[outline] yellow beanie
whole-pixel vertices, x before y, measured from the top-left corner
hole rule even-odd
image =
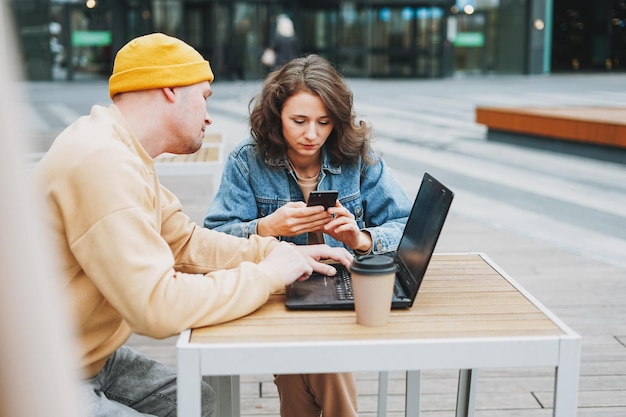
[[[204,81],[212,82],[214,78],[210,65],[193,47],[178,39],[161,33],[155,33],[135,38],[119,50],[116,56],[112,74],[109,80],[109,92],[111,98],[118,93],[167,87],[173,87],[190,85]]]

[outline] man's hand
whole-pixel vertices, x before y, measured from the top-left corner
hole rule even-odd
[[[353,255],[344,248],[335,247],[331,247],[325,244],[321,244],[317,245],[307,245],[295,246],[308,260],[309,264],[314,271],[326,275],[335,275],[337,271],[335,268],[327,263],[319,261],[326,260],[333,260],[349,268],[353,261]],[[301,277],[300,280],[308,278],[308,277]]]
[[[353,257],[348,251],[343,248],[334,248],[324,244],[320,245],[308,245],[298,246],[289,244],[281,241],[259,265],[265,264],[274,269],[280,270],[284,278],[286,287],[297,280],[303,280],[309,277],[314,271],[326,275],[336,275],[336,269],[326,263],[320,262],[320,260],[332,260],[340,263],[347,267],[351,265]]]
[[[312,274],[313,268],[306,256],[297,249],[298,247],[285,242],[281,242],[275,246],[265,259],[258,265],[262,266],[266,265],[270,268],[280,271],[285,281],[285,286],[289,285],[299,279],[306,279]]]

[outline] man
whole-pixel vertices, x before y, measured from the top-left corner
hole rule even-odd
[[[153,158],[163,153],[192,153],[201,147],[205,127],[212,122],[206,109],[213,76],[209,63],[194,49],[180,40],[161,34],[150,34],[132,40],[117,53],[108,88],[113,102],[109,107],[93,106],[90,115],[80,118],[61,133],[36,168],[35,177],[46,200],[45,220],[60,258],[61,272],[77,322],[85,391],[93,416],[176,415],[175,371],[148,359],[123,345],[132,332],[159,338],[168,337],[186,329],[229,321],[250,313],[266,302],[269,296],[297,279],[307,278],[312,272],[333,273],[335,268],[317,261],[328,257],[349,266],[352,257],[346,250],[324,246],[294,246],[269,238],[238,238],[196,226],[183,212],[179,200],[160,184],[155,171]],[[214,414],[211,388],[203,384],[203,416]]]

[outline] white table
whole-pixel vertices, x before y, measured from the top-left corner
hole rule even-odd
[[[354,311],[289,311],[284,306],[284,294],[272,296],[268,303],[249,316],[221,325],[189,330],[181,333],[177,342],[178,374],[178,416],[200,417],[200,381],[203,375],[211,375],[218,395],[219,416],[239,416],[238,375],[284,373],[344,372],[349,371],[408,371],[407,391],[418,395],[407,396],[406,416],[419,416],[419,371],[430,369],[460,369],[457,417],[473,415],[477,370],[481,368],[555,367],[554,417],[576,417],[580,360],[581,338],[482,253],[434,254],[413,308],[392,311],[389,324],[382,327],[366,327],[355,324]],[[379,415],[385,414],[386,392],[383,381],[382,393],[384,398],[379,398]]]

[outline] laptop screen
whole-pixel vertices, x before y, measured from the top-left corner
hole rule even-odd
[[[427,173],[425,174],[413,207],[411,215],[405,227],[404,233],[397,251],[399,266],[404,283],[409,288],[405,288],[411,297],[416,294],[423,278],[440,234],[453,198],[453,192],[448,189]]]

